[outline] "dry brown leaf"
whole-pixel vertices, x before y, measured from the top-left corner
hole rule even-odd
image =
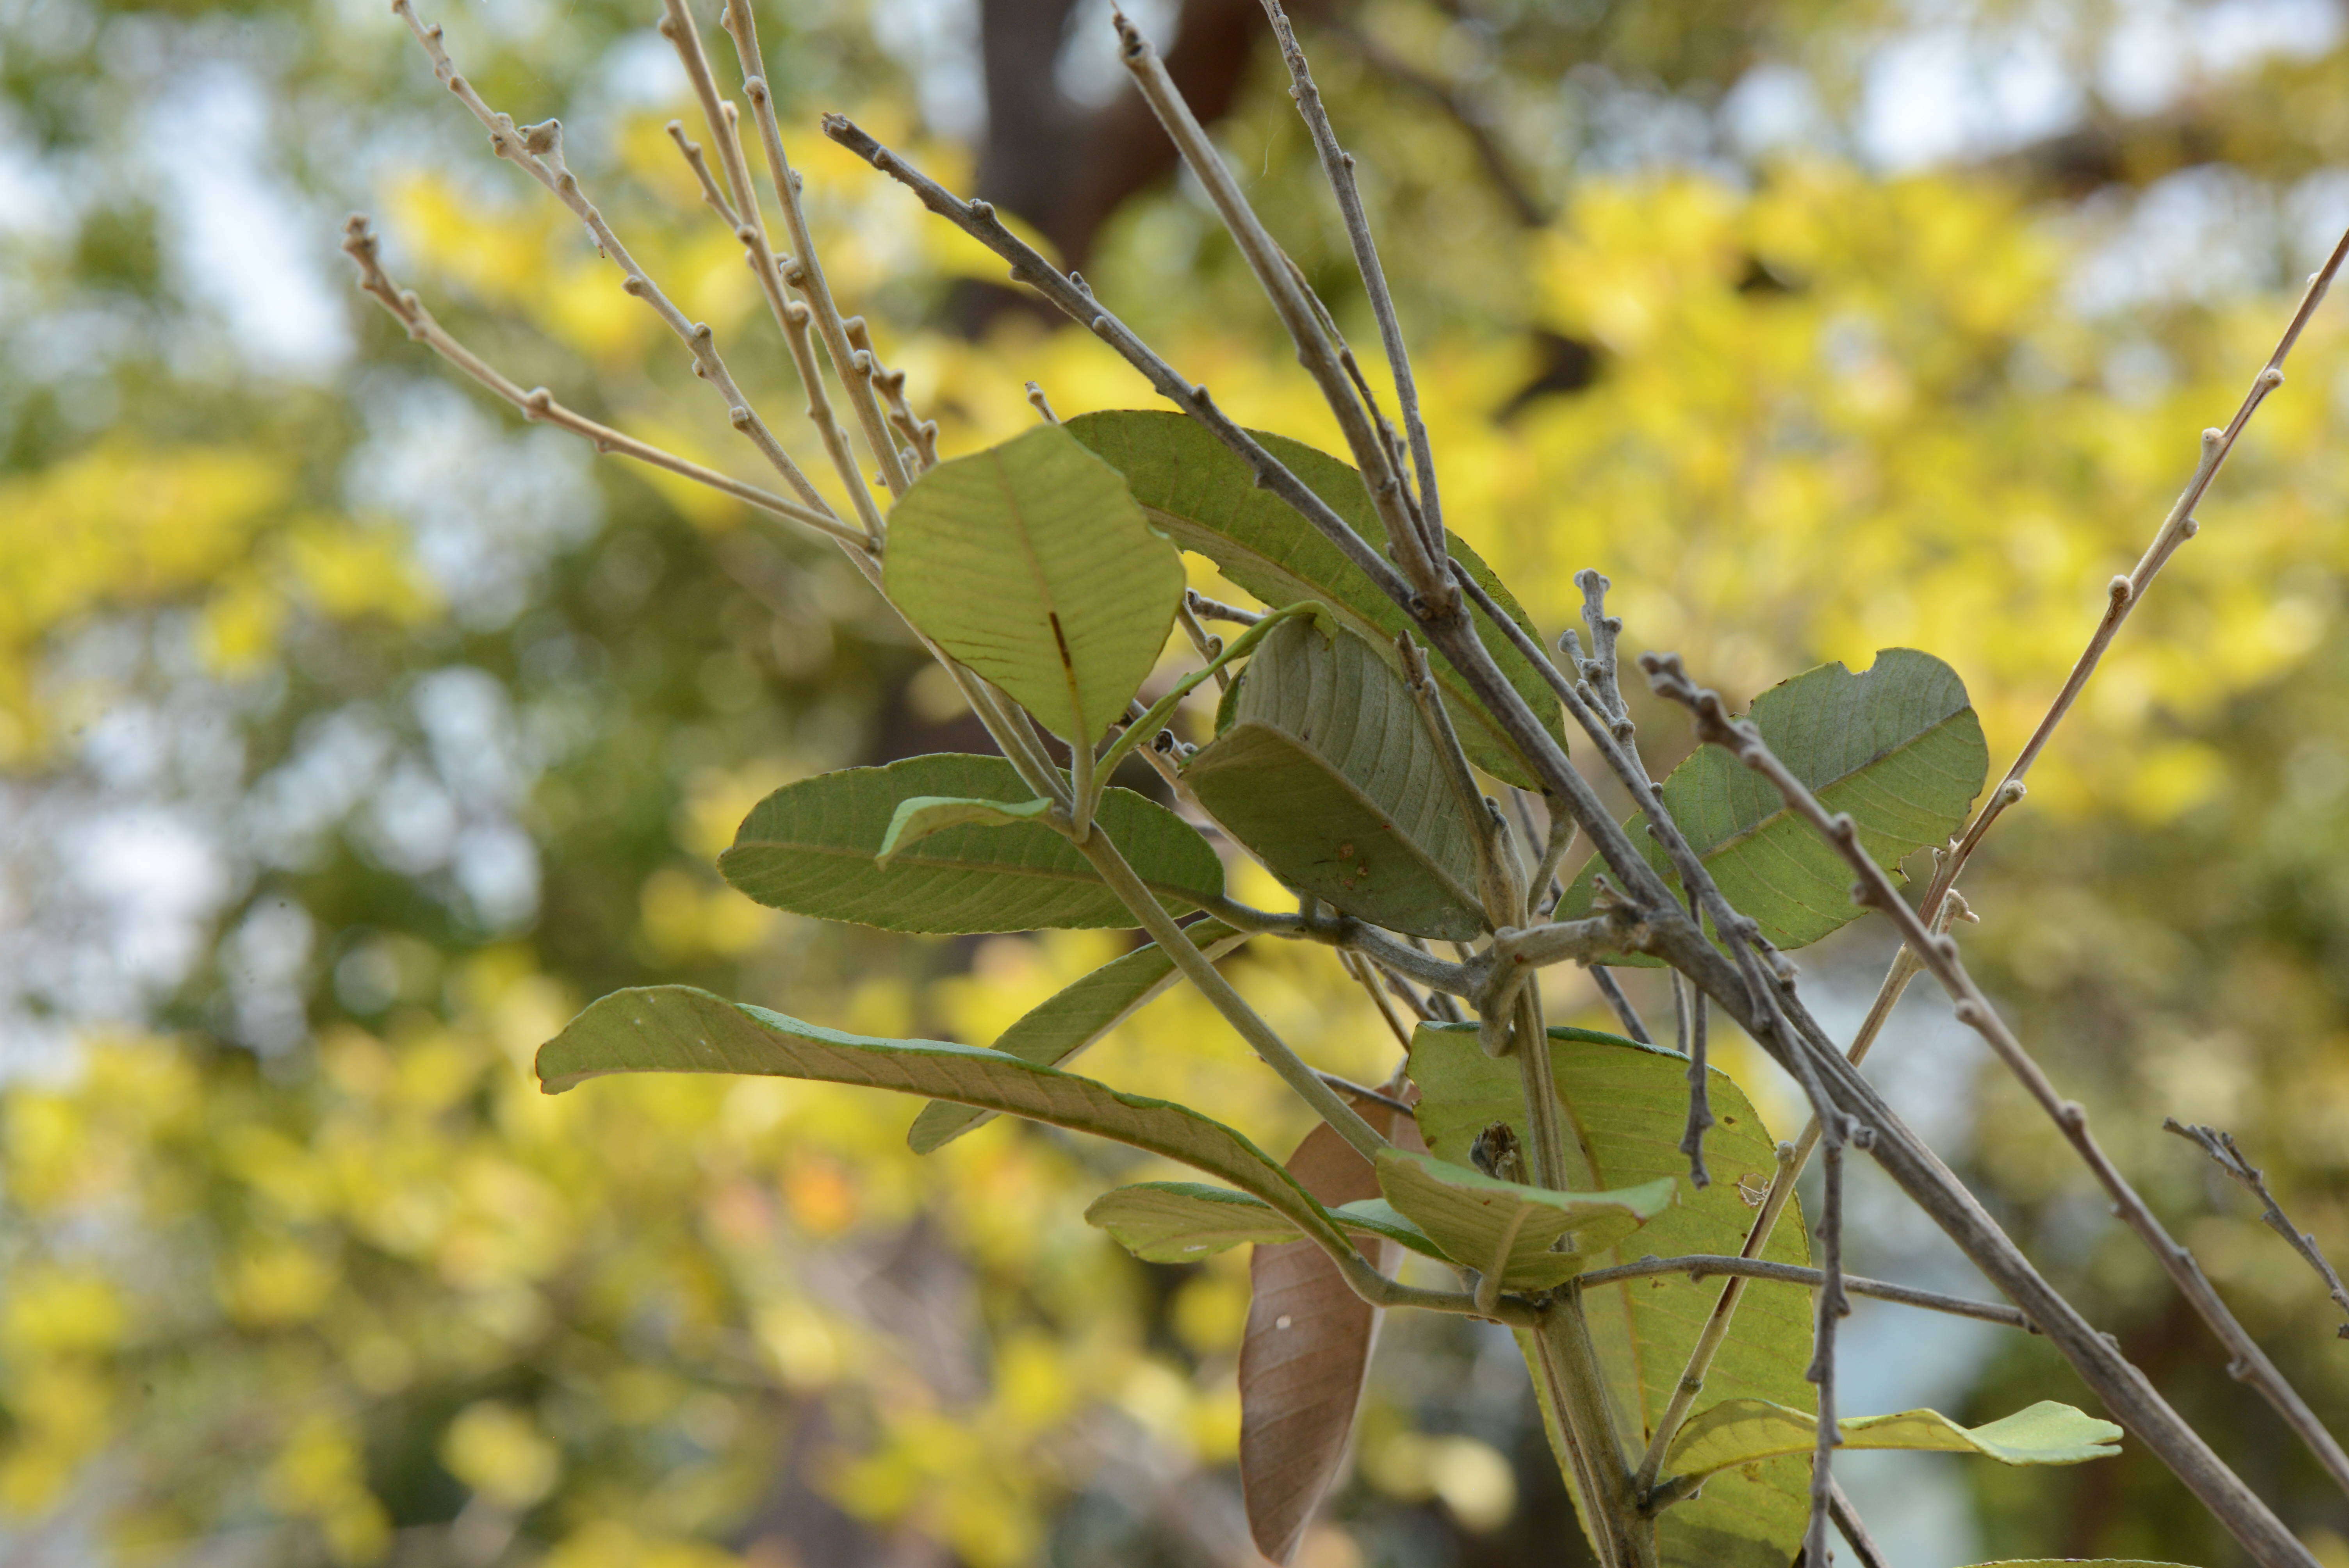
[[[1243,1492],[1252,1537],[1263,1555],[1283,1565],[1295,1554],[1316,1507],[1342,1469],[1378,1327],[1379,1313],[1352,1292],[1328,1256],[1311,1241],[1256,1246],[1251,1262],[1252,1300],[1239,1365],[1242,1423],[1239,1454]],[[1286,1167],[1315,1198],[1329,1207],[1381,1195],[1374,1170],[1326,1124],[1309,1132]],[[1423,1149],[1413,1120],[1373,1103],[1360,1108],[1371,1124],[1402,1148]],[[1382,1271],[1392,1272],[1399,1249],[1391,1242],[1365,1252]]]

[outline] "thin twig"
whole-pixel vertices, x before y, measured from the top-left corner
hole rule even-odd
[[[1548,226],[1552,213],[1533,192],[1501,142],[1490,113],[1483,104],[1431,72],[1425,71],[1383,46],[1359,26],[1335,17],[1321,18],[1319,27],[1353,51],[1374,70],[1422,94],[1444,110],[1466,136],[1491,181],[1502,194],[1520,227],[1531,230]]]
[[[1840,1483],[1830,1480],[1830,1506],[1834,1523],[1858,1559],[1861,1568],[1889,1568],[1888,1561],[1869,1534]]]
[[[1630,1264],[1593,1270],[1575,1277],[1576,1289],[1588,1289],[1634,1278],[1682,1274],[1692,1280],[1726,1276],[1745,1280],[1793,1284],[1816,1290],[1826,1277],[1821,1270],[1746,1257],[1720,1254],[1693,1254],[1671,1257],[1648,1256]],[[1848,1294],[2034,1332],[2025,1315],[2008,1305],[1979,1302],[1870,1278],[1846,1274],[1842,1284]]]
[[[843,325],[847,340],[885,406],[889,424],[911,443],[908,472],[917,475],[938,463],[937,422],[919,417],[905,396],[905,372],[890,368],[880,360],[866,318],[860,315],[845,317]]]
[[[2261,1221],[2287,1242],[2318,1275],[2333,1303],[2349,1314],[2349,1289],[2321,1251],[2312,1233],[2302,1232],[2286,1215],[2266,1184],[2261,1171],[2249,1163],[2230,1133],[2209,1126],[2181,1124],[2174,1119],[2165,1119],[2164,1129],[2197,1143],[2221,1171],[2251,1192],[2262,1204]],[[2336,1328],[2337,1336],[2349,1339],[2349,1322]]]
[[[1641,1044],[1652,1045],[1654,1040],[1636,1008],[1607,966],[1600,964],[1592,964],[1586,966],[1597,987],[1609,1003],[1630,1037]]]
[[[1952,999],[1957,1017],[1982,1037],[2060,1130],[2113,1201],[2117,1215],[2146,1243],[2172,1281],[2230,1352],[2229,1372],[2265,1398],[2344,1490],[2349,1490],[2349,1457],[2229,1310],[2190,1253],[2173,1239],[2094,1137],[2081,1105],[2064,1099],[1964,967],[1955,940],[1931,932],[1858,841],[1858,830],[1849,815],[1829,812],[1769,748],[1752,725],[1732,719],[1717,694],[1693,685],[1674,655],[1648,655],[1641,662],[1658,693],[1690,708],[1701,740],[1719,745],[1770,782],[1794,810],[1833,845],[1857,874],[1854,900],[1888,916]]]
[[[1351,382],[1317,302],[1303,285],[1174,86],[1154,47],[1122,13],[1114,16],[1121,41],[1121,58],[1191,171],[1203,186],[1298,348],[1299,359],[1336,417],[1404,576],[1431,602],[1453,603],[1456,593],[1429,546],[1402,476],[1395,471],[1372,415]]]
[[[1432,561],[1444,560],[1447,551],[1433,454],[1395,306],[1363,207],[1355,174],[1356,160],[1341,148],[1280,0],[1262,0],[1291,79],[1291,96],[1310,133],[1342,217],[1352,253],[1376,321],[1395,387],[1398,407],[1417,482],[1418,511],[1425,547]]]
[[[1841,1270],[1843,1172],[1844,1150],[1840,1140],[1829,1139],[1824,1148],[1822,1214],[1817,1231],[1825,1264],[1822,1283],[1816,1298],[1814,1357],[1805,1376],[1817,1389],[1816,1433],[1810,1488],[1811,1513],[1806,1545],[1807,1562],[1828,1563],[1834,1451],[1842,1440],[1836,1412],[1836,1338],[1841,1318],[1848,1314],[1847,1285]]]
[[[1407,1053],[1411,1047],[1412,1032],[1395,1012],[1387,994],[1368,961],[1349,950],[1339,949],[1339,957],[1342,967],[1361,985],[1400,1047]]]
[[[686,71],[718,151],[729,199],[721,202],[698,150],[673,121],[670,132],[704,183],[704,197],[730,224],[775,323],[784,335],[807,397],[806,413],[869,538],[877,547],[885,533],[882,517],[850,449],[846,434],[833,416],[820,369],[808,339],[806,307],[786,297],[780,276],[781,263],[773,250],[741,143],[735,107],[720,96],[697,26],[684,0],[663,0],[663,15],[657,29],[672,46]]]
[[[780,134],[750,5],[729,0],[719,18],[735,45],[745,78],[744,86],[795,255],[784,267],[784,280],[801,294],[812,313],[815,325],[878,464],[882,480],[893,496],[901,496],[911,484],[872,385],[874,361],[868,354],[861,362],[849,341],[843,318],[830,291],[802,201],[799,178],[791,167]]]
[[[810,509],[828,512],[832,510],[749,402],[716,349],[709,327],[689,320],[645,272],[561,160],[559,124],[552,119],[523,129],[509,116],[491,108],[455,65],[443,45],[443,28],[422,23],[408,0],[393,0],[393,7],[425,49],[436,76],[490,133],[492,150],[547,189],[583,223],[605,256],[624,273],[623,291],[646,302],[691,353],[697,372],[726,398],[731,423],[747,437]]]
[[[587,439],[598,453],[628,457],[688,480],[856,550],[864,549],[864,536],[834,517],[687,459],[589,418],[554,400],[545,388],[525,390],[470,350],[438,323],[414,292],[398,288],[381,267],[378,242],[364,214],[350,217],[342,247],[360,268],[360,286],[404,326],[409,336],[521,411],[526,419],[565,428]]]
[[[1263,612],[1245,610],[1207,597],[1194,591],[1186,591],[1185,603],[1190,611],[1201,620],[1221,622],[1247,626],[1255,624],[1263,618]]]

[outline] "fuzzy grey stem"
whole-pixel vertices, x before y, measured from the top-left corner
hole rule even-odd
[[[1834,1449],[1842,1443],[1836,1416],[1836,1336],[1840,1319],[1849,1312],[1841,1266],[1843,1168],[1842,1140],[1829,1139],[1824,1154],[1822,1217],[1818,1231],[1826,1267],[1816,1302],[1815,1356],[1805,1376],[1817,1387],[1817,1435],[1810,1488],[1811,1515],[1806,1547],[1807,1562],[1823,1564],[1829,1562],[1828,1534],[1831,1522]]]

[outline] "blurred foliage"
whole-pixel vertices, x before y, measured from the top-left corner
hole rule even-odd
[[[742,812],[766,789],[820,769],[968,744],[950,692],[841,562],[766,536],[731,505],[525,429],[340,296],[308,309],[341,204],[366,203],[384,228],[396,275],[523,384],[706,461],[741,464],[721,414],[574,228],[483,154],[387,15],[257,0],[150,9],[38,0],[0,17],[0,804],[18,826],[0,886],[16,954],[0,959],[13,1037],[0,1100],[0,1551],[25,1562],[1125,1564],[1240,1561],[1233,1358],[1247,1304],[1242,1262],[1133,1264],[1078,1217],[1124,1155],[1029,1128],[987,1129],[926,1162],[905,1152],[913,1105],[806,1085],[673,1083],[541,1099],[526,1054],[585,1000],[621,985],[681,979],[872,1032],[988,1041],[1029,1005],[1114,953],[1115,938],[885,939],[773,915],[733,896],[709,869]],[[1466,140],[1416,95],[1330,45],[1320,74],[1389,219],[1453,521],[1555,632],[1597,563],[1635,646],[1749,693],[1818,659],[1866,664],[1878,645],[1926,648],[1964,674],[1998,756],[2012,754],[2193,459],[2272,341],[2307,252],[2289,220],[2336,151],[2338,58],[2278,64],[2193,98],[2221,135],[2194,159],[2227,156],[2246,218],[2225,287],[2140,289],[2116,307],[2082,288],[2136,245],[2127,191],[2048,198],[2029,164],[1874,177],[1833,150],[1742,162],[1726,145],[1646,164],[1609,118],[1706,113],[1757,62],[1795,61],[1830,86],[1884,25],[1870,10],[1746,5],[1366,7],[1354,19],[1494,104],[1504,139],[1560,211],[1531,231],[1506,211]],[[1972,937],[2053,1068],[2324,1414],[2349,1413],[2325,1303],[2238,1195],[2155,1130],[2162,1114],[2230,1125],[2336,1255],[2349,1249],[2349,890],[2343,346],[2330,315],[1976,875]],[[708,221],[659,125],[683,106],[642,18],[603,3],[450,13],[452,47],[494,103],[570,124],[573,164],[784,430],[792,385],[730,238]],[[1571,1533],[1507,1346],[1434,1324],[1391,1339],[1340,1522],[1308,1544],[1309,1562],[1519,1563]],[[1063,415],[1148,400],[1091,339],[1009,319],[981,344],[924,325],[959,279],[999,270],[849,158],[793,131],[828,265],[951,452],[1031,418],[1034,378]],[[2323,1547],[2349,1563],[2349,1511],[2224,1377],[2209,1346],[2117,1233],[2051,1130],[1985,1077],[1964,1157],[2044,1263]],[[1177,362],[1248,421],[1334,442],[1204,209],[1180,191],[1136,201],[1115,221],[1088,275]],[[847,107],[939,175],[967,181],[969,154],[916,120],[905,10],[823,4],[763,17],[780,92],[803,129],[818,107]],[[2152,1465],[1979,1476],[1987,1545],[2225,1560],[2199,1513]],[[1271,1148],[1301,1131],[1299,1115],[1201,1003],[1171,995],[1088,1064],[1122,1086],[1211,1106]],[[1264,61],[1219,133],[1303,266],[1372,342],[1341,236]],[[1325,954],[1257,944],[1233,972],[1309,1057],[1376,1075],[1392,1042]],[[223,277],[206,225],[243,221],[286,237],[284,269]],[[2068,1376],[2032,1346],[2000,1352],[1980,1409]],[[1792,1103],[1729,1041],[1722,1057],[1767,1103]],[[1643,710],[1653,760],[1683,746],[1679,724]]]

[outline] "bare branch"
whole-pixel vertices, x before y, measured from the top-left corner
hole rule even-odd
[[[728,0],[720,22],[735,44],[749,100],[795,256],[783,265],[783,279],[802,295],[879,467],[882,480],[893,496],[904,494],[911,482],[874,390],[874,360],[868,353],[861,360],[848,340],[846,325],[829,289],[802,201],[799,178],[791,167],[780,134],[750,5]],[[665,0],[666,5],[681,5],[683,0]]]
[[[1630,1000],[1608,967],[1602,964],[1590,964],[1586,966],[1596,985],[1616,1014],[1630,1037],[1642,1044],[1654,1044],[1653,1038]]]
[[[408,0],[393,0],[393,6],[429,56],[436,76],[489,132],[492,150],[538,181],[579,219],[604,253],[623,272],[626,293],[645,301],[688,349],[698,373],[726,398],[732,424],[749,438],[810,509],[829,513],[831,509],[748,401],[716,349],[709,326],[690,321],[642,269],[561,160],[559,123],[552,120],[523,129],[510,116],[492,109],[458,69],[442,44],[442,27],[422,24]]]
[[[1830,1504],[1834,1523],[1858,1559],[1862,1568],[1889,1568],[1887,1559],[1870,1536],[1839,1482],[1830,1481]]]
[[[888,423],[910,443],[909,472],[917,475],[938,462],[936,421],[922,418],[912,407],[905,393],[905,377],[902,370],[892,370],[880,360],[866,319],[859,315],[845,317],[843,324],[847,340],[885,406]]]
[[[2025,795],[2025,777],[2096,669],[2121,628],[2168,561],[2200,528],[2193,514],[2261,404],[2284,382],[2282,366],[2349,256],[2349,230],[2344,232],[2318,270],[2311,275],[2297,306],[2276,346],[2226,426],[2203,431],[2199,459],[2186,485],[2131,572],[2108,583],[2106,609],[2061,688],[2000,784],[1960,837],[1952,852],[1940,863],[1920,904],[1929,917],[1954,884],[1990,829],[2003,813]]]
[[[1418,513],[1426,552],[1433,562],[1445,559],[1447,550],[1432,450],[1395,306],[1361,199],[1353,157],[1342,150],[1280,0],[1262,0],[1291,79],[1291,96],[1311,135],[1343,220],[1352,253],[1377,324],[1394,384],[1400,413],[1417,481]]]
[[[819,511],[678,456],[583,416],[554,400],[544,388],[524,390],[453,337],[432,316],[415,293],[398,288],[381,267],[378,242],[365,216],[355,214],[348,221],[342,247],[360,268],[360,285],[405,327],[411,337],[520,410],[526,419],[570,430],[586,438],[598,453],[626,456],[679,476],[859,551],[865,547],[864,537],[826,511]]]
[[[2267,1186],[2261,1170],[2248,1162],[2230,1132],[2206,1126],[2181,1124],[2174,1119],[2165,1119],[2164,1129],[2197,1143],[2221,1171],[2250,1191],[2262,1204],[2261,1221],[2282,1237],[2319,1276],[2333,1301],[2349,1314],[2349,1289],[2319,1248],[2313,1234],[2300,1231],[2288,1218]],[[2336,1328],[2337,1336],[2349,1339],[2349,1322]]]
[[[1371,412],[1352,384],[1323,314],[1256,213],[1175,87],[1154,48],[1121,13],[1116,17],[1124,65],[1195,176],[1200,181],[1299,350],[1299,361],[1317,383],[1340,426],[1403,574],[1432,604],[1449,606],[1457,593],[1429,547],[1420,521]]]
[[[1520,227],[1537,230],[1549,224],[1552,214],[1529,186],[1501,141],[1489,109],[1473,97],[1395,53],[1352,23],[1332,17],[1320,20],[1320,28],[1344,45],[1377,72],[1415,90],[1440,108],[1464,133],[1491,181],[1503,196]]]
[[[2235,1318],[2187,1249],[2174,1240],[2094,1138],[2082,1106],[2063,1099],[1963,966],[1955,940],[1933,934],[1899,896],[1889,878],[1859,844],[1857,826],[1847,815],[1829,812],[1767,746],[1752,725],[1731,719],[1717,693],[1694,686],[1673,655],[1648,655],[1640,661],[1657,692],[1691,708],[1702,740],[1719,745],[1769,781],[1795,811],[1833,845],[1857,874],[1854,900],[1888,916],[1952,999],[1957,1018],[1980,1035],[2057,1126],[2112,1199],[2119,1217],[2144,1241],[2186,1298],[2230,1353],[2230,1373],[2265,1397],[2344,1490],[2349,1490],[2349,1457]]]

